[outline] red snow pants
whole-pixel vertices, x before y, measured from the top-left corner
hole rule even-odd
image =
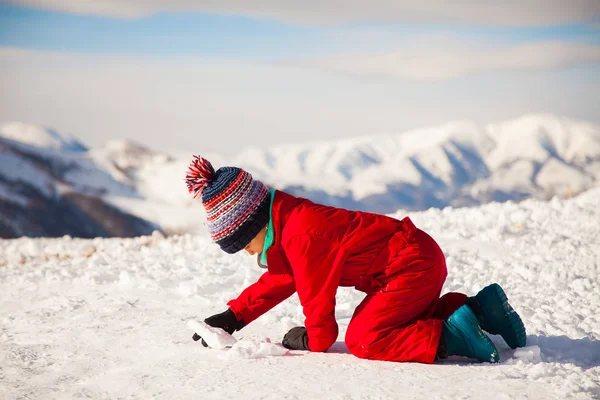
[[[442,321],[447,318],[457,309],[465,304],[466,295],[459,293],[448,293],[440,298],[441,290],[447,275],[445,256],[435,241],[426,233],[417,228],[414,239],[400,250],[392,260],[388,271],[394,271],[386,280],[384,288],[374,293],[368,294],[356,309],[346,332],[345,342],[351,353],[360,358],[388,361],[434,363],[442,329]]]

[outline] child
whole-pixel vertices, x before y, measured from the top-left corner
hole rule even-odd
[[[188,188],[195,198],[200,197],[206,210],[209,230],[212,238],[224,251],[232,254],[244,249],[251,255],[257,255],[259,264],[267,270],[258,281],[247,288],[235,299],[228,302],[228,311],[206,318],[206,323],[232,334],[297,292],[305,317],[305,326],[292,328],[283,338],[283,345],[289,349],[325,352],[338,338],[338,327],[335,317],[335,299],[338,286],[351,286],[367,294],[355,311],[346,332],[345,342],[350,352],[361,359],[430,363],[454,355],[490,362],[499,362],[496,346],[481,330],[501,335],[511,348],[525,346],[525,328],[518,314],[511,308],[501,287],[493,283],[472,298],[460,293],[448,293],[439,298],[447,273],[444,254],[432,238],[414,225],[408,217],[398,220],[386,216],[325,206],[275,190],[269,191],[265,185],[240,168],[224,167],[215,171],[208,160],[195,156],[186,176]]]

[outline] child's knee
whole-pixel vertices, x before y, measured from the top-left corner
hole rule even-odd
[[[349,342],[347,339],[345,342],[347,347],[350,352],[350,353],[359,358],[367,358],[367,354],[364,350],[364,345],[363,347],[360,343],[354,342]]]
[[[365,336],[357,337],[351,334],[349,335],[347,334],[345,338],[345,343],[350,353],[359,358],[364,359],[370,359],[373,355],[371,351],[369,351],[370,344],[367,339],[365,341]]]

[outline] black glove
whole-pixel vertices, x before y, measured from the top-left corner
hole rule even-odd
[[[216,314],[205,319],[204,322],[208,325],[212,327],[217,327],[222,329],[232,335],[236,331],[241,330],[246,324],[242,321],[238,321],[234,313],[229,309],[219,314]],[[195,332],[192,338],[195,342],[202,338]],[[206,341],[202,340],[202,345],[207,347]]]
[[[300,327],[295,327],[286,333],[281,344],[285,347],[292,350],[310,350],[308,344],[308,338],[307,329],[302,326],[298,326]]]

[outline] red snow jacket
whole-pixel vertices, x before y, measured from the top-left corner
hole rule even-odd
[[[311,351],[325,351],[337,340],[338,328],[334,315],[336,291],[339,286],[353,286],[366,293],[393,290],[399,281],[393,279],[399,264],[390,262],[395,255],[411,240],[416,229],[408,217],[400,221],[390,217],[371,213],[352,211],[321,205],[277,191],[273,200],[272,217],[275,241],[267,251],[268,269],[257,282],[245,289],[238,298],[227,303],[237,318],[248,324],[296,292],[303,308]]]

